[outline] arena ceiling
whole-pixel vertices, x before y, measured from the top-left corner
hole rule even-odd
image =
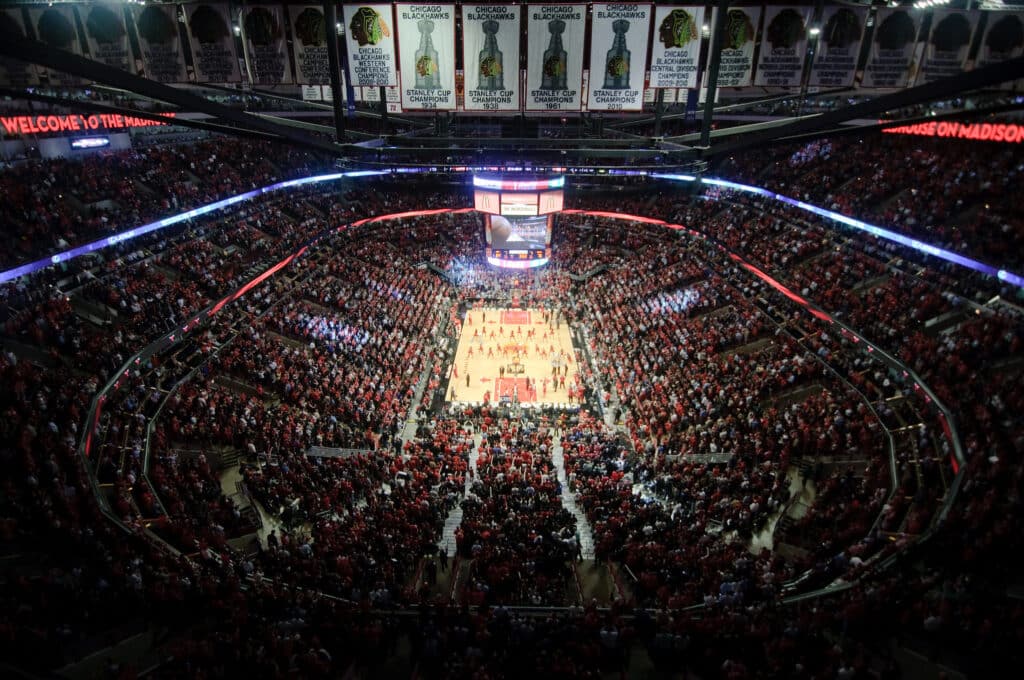
[[[1024,56],[909,88],[890,90],[855,88],[780,90],[750,87],[721,90],[702,104],[664,104],[659,98],[643,112],[629,114],[561,112],[554,116],[518,113],[499,116],[459,112],[390,114],[385,103],[332,104],[304,101],[298,86],[263,89],[250,86],[167,85],[28,38],[8,37],[0,43],[0,54],[78,77],[86,84],[79,88],[4,88],[0,94],[13,99],[29,99],[49,107],[125,114],[160,119],[160,113],[175,111],[175,124],[232,134],[270,138],[337,156],[342,164],[353,166],[513,162],[538,165],[651,168],[699,172],[716,157],[783,142],[951,117],[974,120],[1024,109],[1024,98],[1002,89],[1003,84],[1024,78]],[[1024,9],[1024,4],[986,0],[979,5],[984,9]],[[844,2],[880,8],[915,2]],[[339,19],[336,4],[324,3],[326,18]],[[224,100],[244,94],[249,104],[237,107]],[[956,0],[947,6],[979,8],[978,3]],[[43,0],[18,4],[55,4]],[[275,4],[310,4],[288,0]],[[728,2],[711,3],[727,8]]]

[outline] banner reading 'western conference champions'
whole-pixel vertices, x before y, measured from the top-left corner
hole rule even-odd
[[[520,109],[519,67],[520,7],[511,5],[462,5],[463,29],[463,60],[465,76],[465,109],[469,111],[514,111]]]
[[[401,101],[403,110],[454,110],[456,104],[455,71],[455,6],[451,4],[396,4],[399,50],[401,65]]]
[[[591,37],[589,93],[587,106],[588,110],[641,110],[643,106],[643,94],[651,8],[650,4],[594,4]]]
[[[343,13],[346,30],[346,43],[349,61],[349,68],[353,86],[360,87],[391,86],[397,85],[397,79],[395,61],[395,44],[391,5],[375,4],[373,5],[343,5]],[[332,27],[325,27],[329,32]]]

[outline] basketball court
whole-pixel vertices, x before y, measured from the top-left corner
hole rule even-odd
[[[455,403],[472,403],[488,401],[492,403],[517,402],[526,406],[560,405],[576,400],[578,365],[568,326],[562,318],[551,318],[554,314],[542,309],[512,309],[478,308],[468,311],[463,323],[446,396],[447,401]]]

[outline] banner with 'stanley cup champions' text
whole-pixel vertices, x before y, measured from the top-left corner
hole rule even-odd
[[[517,111],[520,107],[519,69],[520,7],[512,5],[462,5],[463,31],[463,61],[465,73],[465,109],[469,111]]]
[[[397,28],[401,71],[401,102],[403,110],[454,110],[456,105],[455,72],[455,4],[434,4],[428,5],[399,3],[395,5],[397,18]]]
[[[587,109],[594,111],[629,110],[641,110],[643,106],[643,94],[649,30],[652,11],[650,4],[594,4],[591,32],[590,73]]]
[[[528,39],[526,94],[526,111],[581,111],[581,94],[587,6],[583,4],[531,4],[526,6]]]

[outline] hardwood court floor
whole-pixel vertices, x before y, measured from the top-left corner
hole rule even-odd
[[[538,405],[569,403],[568,389],[575,386],[578,365],[568,326],[563,320],[553,326],[544,322],[544,311],[537,309],[508,309],[482,308],[469,311],[462,327],[447,396],[449,402],[464,403],[481,402],[488,396],[492,404],[500,401],[501,396],[517,394],[520,403]],[[553,369],[558,366],[559,381],[564,376],[565,388],[553,386]],[[527,377],[531,385],[527,389]]]

